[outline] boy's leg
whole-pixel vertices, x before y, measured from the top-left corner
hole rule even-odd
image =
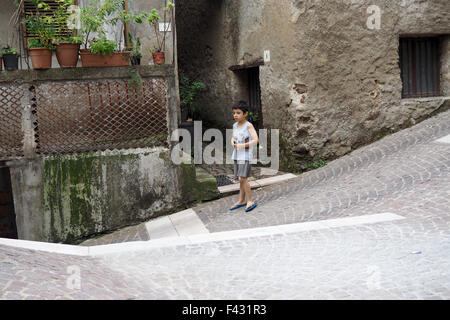
[[[253,201],[252,199],[251,188],[249,182],[248,184],[248,179],[245,177],[239,177],[239,179],[242,179],[241,186],[241,190],[244,189],[244,192],[247,198],[247,205],[251,205]]]
[[[245,178],[241,177],[239,177],[240,187],[239,200],[238,204],[245,204],[245,188],[244,179],[246,180]]]

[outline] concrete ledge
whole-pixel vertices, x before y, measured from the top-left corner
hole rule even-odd
[[[266,178],[253,181],[249,181],[249,183],[251,188],[256,188],[283,182],[293,178],[296,178],[297,176],[293,174],[289,173],[290,174],[285,174],[283,175]],[[234,185],[230,185],[218,187],[220,193],[227,193],[232,192],[239,191],[241,185],[237,184],[232,184]]]
[[[57,68],[53,68],[45,70],[19,70],[4,72],[0,72],[0,83],[11,82],[25,83],[34,81],[77,80],[90,80],[113,79],[130,79],[130,70],[137,70],[142,77],[168,77],[173,76],[174,70],[173,65],[155,65],[143,66],[145,65],[132,67],[131,66],[117,67],[95,67]]]

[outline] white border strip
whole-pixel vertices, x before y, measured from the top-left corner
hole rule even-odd
[[[42,242],[26,240],[21,240],[5,238],[0,238],[0,245],[4,245],[14,247],[43,251],[54,253],[65,254],[72,255],[85,256],[89,255],[89,246],[83,246],[71,245],[56,243]]]
[[[435,142],[446,143],[450,143],[450,135],[449,135],[442,137],[436,140],[435,141]]]
[[[229,231],[174,237],[169,237],[146,241],[136,241],[103,245],[91,246],[80,246],[31,241],[0,238],[0,244],[9,246],[63,254],[86,256],[95,256],[107,254],[144,250],[155,248],[168,247],[181,245],[198,244],[210,242],[265,236],[280,234],[298,233],[298,232],[364,224],[392,221],[404,219],[406,217],[391,213],[376,214],[352,217],[348,217],[290,224],[274,226]]]

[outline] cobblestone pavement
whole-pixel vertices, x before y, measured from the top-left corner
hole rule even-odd
[[[414,215],[416,211],[406,206],[401,206],[395,198],[404,193],[410,193],[413,198],[422,198],[420,206],[433,211],[434,209],[449,211],[449,186],[450,144],[433,142],[438,138],[450,134],[450,112],[447,111],[414,126],[386,137],[372,144],[358,149],[349,154],[331,162],[326,166],[303,174],[280,185],[269,186],[262,189],[253,191],[253,198],[258,201],[258,207],[249,214],[241,210],[229,212],[228,208],[239,199],[237,195],[220,199],[212,203],[207,203],[193,208],[210,232],[274,225],[341,217],[362,214],[361,209],[372,212],[372,206],[388,209],[386,206],[408,215]],[[444,184],[440,193],[429,199],[423,197],[419,186],[439,184],[442,179]],[[442,199],[435,199],[440,195]]]
[[[240,210],[229,212],[226,208],[237,199],[236,195],[193,208],[211,232],[307,221],[390,212],[406,218],[401,220],[263,236],[150,249],[92,257],[78,257],[0,246],[0,299],[30,299],[34,298],[65,299],[345,299],[450,299],[450,144],[434,142],[439,138],[450,134],[450,110],[410,128],[386,137],[375,143],[361,148],[319,169],[306,173],[283,184],[270,186],[254,193],[260,205],[249,215]],[[74,268],[80,271],[81,289],[68,289]]]

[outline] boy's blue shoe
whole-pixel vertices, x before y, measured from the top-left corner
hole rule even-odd
[[[247,205],[247,203],[241,205],[237,204],[235,204],[228,210],[234,210],[242,207]]]
[[[255,201],[251,206],[245,209],[245,212],[248,212],[252,210],[257,206],[257,202]]]

